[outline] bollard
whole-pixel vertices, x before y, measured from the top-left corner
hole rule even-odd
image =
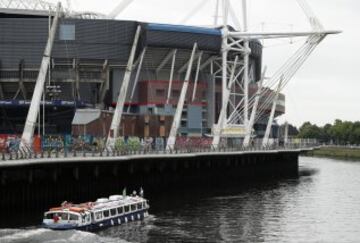
[[[6,159],[5,160],[5,155],[3,151],[2,156],[2,160],[5,161]]]
[[[44,156],[44,151],[42,149],[41,153],[41,157],[43,160]]]
[[[59,158],[59,151],[57,147],[56,152],[56,158]]]
[[[51,152],[52,151],[48,150],[48,158],[51,158]]]

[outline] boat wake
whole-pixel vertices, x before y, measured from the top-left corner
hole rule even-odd
[[[128,242],[117,239],[97,235],[97,234],[86,232],[72,230],[68,231],[53,231],[48,229],[34,228],[29,228],[27,229],[0,229],[0,242],[3,243],[68,243],[72,243],[85,242],[89,243],[122,242]]]

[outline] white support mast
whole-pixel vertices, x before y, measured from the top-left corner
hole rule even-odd
[[[128,112],[129,112],[131,107],[131,103],[132,103],[136,88],[139,81],[141,71],[143,64],[143,60],[146,53],[147,48],[145,46],[140,56],[139,65],[138,63],[137,71],[135,77],[133,86],[130,97],[129,101],[129,105],[127,111]]]
[[[249,110],[249,88],[248,90],[249,84],[249,58],[251,50],[250,51],[249,44],[249,40],[245,39],[244,42],[244,50],[245,48],[244,55],[244,74],[243,72],[244,78],[244,107],[244,123],[247,135],[251,130],[249,126],[249,118],[248,114]],[[244,32],[248,32],[247,5],[247,0],[243,0],[242,2],[243,8],[243,18]]]
[[[175,49],[172,54],[172,59],[170,75],[169,82],[167,98],[166,103],[168,105],[170,101],[172,88],[172,85],[174,77],[175,66],[177,51],[177,49]]]
[[[173,121],[167,143],[166,149],[170,151],[174,149],[176,141],[176,138],[181,119],[183,108],[185,101],[190,78],[192,69],[193,62],[196,50],[197,50],[197,43],[195,43],[188,63],[188,66],[184,82],[182,88],[177,107],[173,120]]]
[[[284,125],[285,126],[284,131],[284,146],[287,146],[288,142],[289,127],[289,123],[286,121]]]
[[[281,78],[278,84],[278,85],[273,102],[271,111],[269,119],[267,125],[265,133],[262,144],[263,147],[265,147],[270,144],[269,143],[270,134],[272,126],[274,119],[276,108],[278,102],[278,98],[281,90],[283,79],[284,78]]]
[[[21,140],[20,147],[18,148],[23,149],[30,148],[32,144],[33,139],[34,131],[40,108],[41,99],[44,91],[44,85],[50,62],[52,50],[56,33],[61,10],[61,5],[62,4],[58,3],[56,12],[51,28],[42,60],[35,86],[30,106],[24,128]]]
[[[115,141],[119,134],[119,129],[123,112],[125,102],[127,94],[129,84],[131,76],[133,69],[135,56],[139,38],[141,30],[140,24],[137,28],[130,54],[124,76],[120,91],[118,97],[116,108],[114,112],[114,113],[108,136],[107,143],[106,143],[108,148],[114,145]]]
[[[231,89],[232,86],[235,81],[235,73],[238,61],[238,56],[236,56],[235,59],[228,84],[223,95],[224,100],[223,105],[221,109],[219,117],[218,122],[215,126],[214,133],[213,141],[212,144],[215,149],[217,149],[219,145],[222,132],[222,131],[226,125],[227,117],[227,111],[229,99],[230,99]]]
[[[240,137],[245,137],[243,145],[247,146],[249,145],[252,128],[255,123],[266,109],[268,104],[272,102],[273,96],[265,96],[264,101],[259,104],[259,100],[261,96],[265,95],[266,91],[260,90],[258,95],[249,98],[250,68],[249,56],[251,52],[249,42],[254,39],[262,40],[263,39],[272,39],[302,37],[308,37],[305,44],[278,70],[268,82],[267,86],[271,87],[279,82],[281,77],[283,78],[280,90],[282,90],[320,42],[329,34],[336,34],[340,31],[327,31],[323,30],[322,26],[307,4],[305,4],[305,0],[297,0],[306,13],[313,30],[305,32],[270,32],[266,33],[258,32],[248,32],[246,0],[242,0],[243,18],[243,30],[237,31],[232,31],[227,29],[227,20],[229,12],[229,4],[228,0],[223,0],[223,10],[224,14],[222,56],[222,64],[216,63],[219,68],[216,73],[222,72],[222,78],[223,82],[222,87],[223,92],[222,109],[221,109],[218,123],[214,125],[213,134],[214,138],[212,144],[214,148],[218,147],[223,130],[227,128],[235,128],[227,130],[227,132],[236,131],[229,135]],[[228,73],[234,62],[234,56],[243,56],[243,62],[238,64],[242,72],[242,77],[240,71],[232,81],[232,77],[228,82]],[[233,83],[234,86],[231,90],[233,99],[227,99],[226,90],[226,82]],[[249,120],[249,112],[252,107],[253,111]],[[227,109],[231,109],[229,115]]]
[[[203,52],[201,51],[198,59],[196,73],[194,83],[192,97],[192,102],[194,102],[196,94],[198,82],[200,70],[201,61],[202,61]]]
[[[263,84],[265,77],[265,75],[267,68],[266,66],[263,71],[261,79],[258,84],[258,89],[255,95],[255,99],[254,104],[252,108],[252,112],[250,117],[247,133],[244,139],[243,145],[244,147],[248,147],[249,146],[251,137],[256,115],[258,108],[259,101],[261,97],[261,95]]]

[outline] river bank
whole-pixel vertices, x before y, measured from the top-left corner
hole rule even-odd
[[[329,146],[327,147],[323,147],[307,152],[307,155],[312,156],[324,157],[342,159],[360,160],[360,148],[356,147],[357,148],[349,147],[333,147]]]

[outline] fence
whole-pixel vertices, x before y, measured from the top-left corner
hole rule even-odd
[[[4,139],[0,140],[1,144],[8,146],[1,151],[1,160],[5,161],[10,160],[32,159],[45,158],[59,158],[82,157],[109,157],[130,155],[165,154],[203,153],[216,152],[235,152],[280,150],[299,149],[312,148],[318,145],[316,141],[305,141],[301,140],[288,142],[287,144],[282,144],[275,140],[267,146],[262,146],[260,138],[253,140],[250,146],[244,147],[241,142],[227,143],[227,139],[222,139],[219,147],[215,148],[211,145],[212,138],[201,138],[179,137],[177,139],[175,149],[170,151],[165,148],[165,138],[141,138],[135,137],[121,138],[117,139],[114,146],[110,148],[106,148],[104,138],[88,137],[84,136],[74,137],[67,135],[50,135],[42,140],[42,148],[38,150],[31,148],[19,149],[20,138],[12,136],[11,139],[4,142]],[[10,146],[10,141],[13,143]]]

